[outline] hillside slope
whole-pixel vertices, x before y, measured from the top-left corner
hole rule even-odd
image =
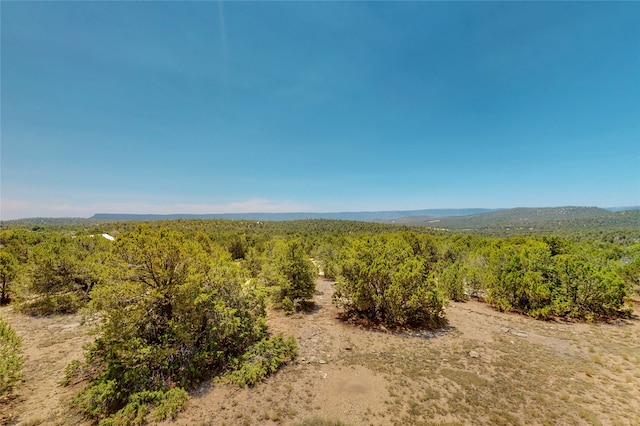
[[[592,207],[559,207],[555,208],[518,208],[491,212],[459,217],[435,218],[403,218],[395,222],[411,225],[417,225],[441,229],[486,231],[497,230],[529,230],[533,231],[566,230],[577,230],[611,228],[627,228],[640,229],[640,210],[632,210],[613,212],[604,209]]]

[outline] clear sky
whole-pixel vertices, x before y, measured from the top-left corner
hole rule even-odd
[[[1,2],[1,219],[40,216],[90,216],[95,213],[193,213],[396,210],[434,208],[551,206],[574,205],[610,207],[640,205],[640,3],[636,2],[138,2]]]

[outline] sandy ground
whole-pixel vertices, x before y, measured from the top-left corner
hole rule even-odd
[[[315,308],[311,313],[287,316],[279,312],[269,312],[270,332],[296,336],[299,346],[299,358],[253,389],[208,383],[193,391],[188,405],[175,421],[164,424],[191,425],[252,425],[299,424],[311,418],[338,420],[353,425],[464,424],[635,425],[640,417],[640,320],[636,317],[607,324],[583,324],[537,321],[523,316],[499,313],[479,302],[451,303],[447,310],[448,328],[431,333],[396,333],[368,330],[338,320],[339,311],[331,304],[332,281],[318,278]],[[68,408],[68,402],[78,387],[60,386],[66,364],[82,357],[82,346],[91,340],[88,327],[76,316],[31,318],[13,312],[11,308],[1,308],[0,314],[22,336],[25,359],[25,378],[12,397],[1,402],[0,421],[6,424],[79,424],[82,420]]]
[[[42,317],[31,317],[14,312],[13,307],[5,307],[0,310],[0,316],[13,328],[22,339],[22,348],[24,364],[23,373],[23,383],[17,386],[13,394],[0,403],[0,424],[19,424],[23,425],[50,424],[78,424],[82,419],[71,414],[69,408],[70,399],[73,391],[73,387],[65,387],[61,383],[65,376],[65,367],[75,359],[82,359],[83,346],[92,340],[90,326],[82,324],[82,317],[77,315],[61,315]]]

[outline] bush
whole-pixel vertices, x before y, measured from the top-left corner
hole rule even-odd
[[[468,298],[465,292],[465,287],[461,269],[459,262],[455,262],[449,266],[439,275],[438,286],[447,298],[457,301],[464,301]]]
[[[575,255],[567,254],[558,254],[552,257],[552,252],[548,245],[537,241],[527,240],[514,244],[506,244],[491,251],[487,267],[487,302],[502,311],[517,311],[538,319],[549,319],[555,316],[587,320],[591,320],[628,315],[629,309],[626,303],[628,290],[624,280],[613,271],[604,266],[600,266]]]
[[[555,258],[555,264],[558,287],[555,294],[554,303],[556,314],[575,318],[591,320],[629,314],[631,308],[624,305],[627,299],[627,284],[614,272],[568,255],[562,255]]]
[[[434,281],[430,276],[425,259],[420,256],[402,235],[383,235],[355,239],[350,246],[346,247],[342,257],[342,274],[337,283],[334,301],[337,305],[346,308],[347,315],[390,326],[412,326],[435,328],[443,326],[446,322],[444,315],[444,300]]]
[[[619,272],[620,276],[624,279],[628,286],[630,292],[634,293],[638,296],[640,296],[640,254],[635,259],[622,267]]]
[[[333,244],[324,243],[322,244],[314,250],[314,255],[319,263],[321,271],[324,273],[324,277],[328,279],[336,279],[340,275],[338,258],[339,254],[339,249]]]
[[[274,245],[268,257],[269,261],[263,265],[261,280],[270,289],[275,306],[284,310],[289,313],[307,309],[315,292],[316,268],[307,256],[301,244],[295,240],[287,242],[278,241]]]
[[[0,253],[0,306],[7,304],[11,299],[11,285],[18,275],[19,270],[19,266],[18,262],[13,255],[3,249]]]
[[[552,271],[549,266],[551,261],[550,251],[545,244],[532,242],[525,244],[506,245],[491,251],[488,263],[487,288],[487,301],[499,310],[506,311],[511,310],[526,313],[539,310],[551,304],[552,290],[553,283],[550,279]]]
[[[486,276],[485,278],[486,261],[485,257],[479,254],[469,254],[466,258],[460,270],[460,275],[463,280],[466,294],[470,297],[483,298],[486,289],[485,286]]]
[[[205,380],[228,371],[238,359],[266,336],[264,301],[247,280],[246,274],[227,256],[213,261],[199,243],[187,240],[182,234],[167,229],[153,230],[143,226],[135,232],[120,237],[115,247],[120,263],[114,282],[97,286],[92,290],[90,308],[101,312],[104,321],[101,334],[86,355],[86,365],[83,369],[89,376],[92,384],[78,395],[74,403],[88,417],[106,424],[141,424],[149,414],[156,416],[174,415],[186,399],[186,390]]]
[[[22,376],[21,372],[23,363],[20,353],[21,345],[21,340],[12,328],[0,318],[0,395],[11,390],[13,386]]]
[[[152,416],[155,420],[174,419],[187,403],[189,394],[183,389],[179,388],[174,388],[168,391],[142,391],[129,395],[129,401],[126,405],[111,416],[101,419],[100,426],[140,425],[145,424],[148,415]],[[71,405],[79,408],[87,417],[99,417],[116,397],[116,386],[115,381],[108,381],[92,387],[88,392],[82,393],[75,398]]]
[[[127,405],[112,416],[100,421],[100,426],[142,425],[146,423],[147,416],[149,415],[155,420],[175,419],[177,415],[184,407],[188,400],[188,393],[183,389],[179,388],[175,388],[165,392],[161,391],[145,391],[134,394],[130,396],[130,401]]]
[[[281,334],[269,339],[265,338],[253,346],[241,356],[236,365],[235,370],[225,375],[222,380],[230,383],[234,383],[240,386],[253,386],[269,375],[275,372],[284,364],[288,361],[294,359],[297,353],[297,345],[294,337],[290,337],[285,340]]]
[[[65,314],[76,314],[80,309],[86,305],[86,301],[80,297],[75,293],[59,293],[61,294],[44,295],[38,296],[34,299],[26,301],[19,305],[18,310],[24,314],[38,316],[42,315]]]
[[[75,238],[66,238],[52,237],[34,248],[34,261],[30,276],[30,291],[36,294],[36,299],[28,302],[23,306],[22,311],[29,314],[40,315],[59,313],[75,313],[89,301],[90,293],[94,286],[103,281],[108,274],[107,262],[113,243],[102,238],[93,238],[86,236]]]

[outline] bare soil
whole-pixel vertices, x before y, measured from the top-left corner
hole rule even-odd
[[[65,377],[65,367],[75,359],[82,360],[83,346],[91,341],[93,337],[90,332],[91,327],[83,322],[83,318],[78,315],[60,315],[36,317],[16,313],[12,307],[0,308],[0,315],[17,333],[21,337],[24,366],[22,383],[17,385],[13,392],[0,401],[0,424],[13,425],[36,425],[40,424],[53,425],[81,424],[83,419],[71,412],[69,407],[72,395],[79,390],[71,386],[63,386],[61,383]]]
[[[309,419],[339,420],[352,425],[502,424],[579,425],[635,425],[640,417],[640,321],[636,315],[629,320],[592,324],[538,321],[524,316],[497,312],[481,302],[451,303],[447,309],[448,327],[434,332],[409,332],[373,331],[339,320],[339,310],[331,304],[332,281],[318,278],[314,311],[288,316],[280,312],[269,312],[270,332],[296,336],[299,347],[299,358],[254,388],[242,388],[216,383],[206,383],[192,393],[187,407],[176,420],[165,424],[190,425],[253,425],[300,424]],[[67,407],[78,386],[60,386],[67,363],[82,357],[82,346],[91,340],[90,329],[78,316],[34,318],[15,313],[11,308],[1,308],[0,314],[22,336],[25,361],[24,380],[10,397],[0,403],[0,423],[25,425],[46,424],[82,424],[81,418]]]

